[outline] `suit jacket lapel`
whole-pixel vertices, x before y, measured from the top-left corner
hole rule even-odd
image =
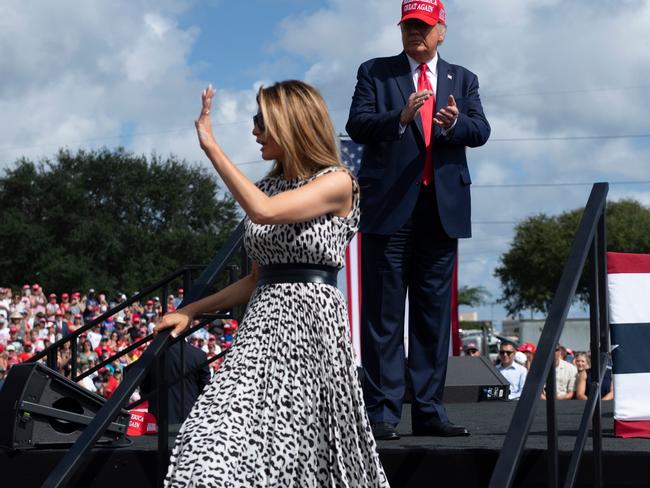
[[[439,56],[437,66],[437,77],[436,100],[436,106],[434,112],[434,116],[438,111],[447,106],[447,100],[450,94],[452,94],[453,82],[453,78],[450,78],[451,74],[450,65]],[[438,126],[434,126],[434,136],[441,136],[441,128]]]
[[[410,95],[415,92],[414,84],[409,62],[405,52],[402,52],[397,58],[396,62],[392,66],[393,75],[396,80],[404,100],[405,105]],[[423,141],[424,141],[422,124],[420,116],[416,116],[414,121],[418,129]]]

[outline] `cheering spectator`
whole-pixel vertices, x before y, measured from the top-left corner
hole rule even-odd
[[[476,340],[471,339],[466,341],[463,346],[464,355],[472,357],[478,357],[480,356],[480,352]]]
[[[514,361],[516,350],[513,343],[506,342],[502,342],[499,351],[499,362],[496,367],[510,384],[509,400],[516,400],[520,398],[523,389],[527,374],[527,369]]]
[[[575,366],[562,359],[563,351],[563,347],[558,344],[555,350],[555,364],[556,386],[556,400],[569,400],[574,398],[576,388],[577,370]],[[546,395],[544,391],[542,394],[542,399],[546,399]]]
[[[184,289],[182,288],[178,288],[177,293],[177,297],[175,298],[174,305],[175,308],[179,308],[178,307],[184,298]]]
[[[57,295],[53,293],[48,296],[49,300],[45,307],[45,314],[47,319],[54,318],[55,314],[61,308],[57,302]]]
[[[81,344],[82,349],[78,356],[78,362],[80,370],[83,371],[89,369],[89,365],[90,361],[94,361],[96,363],[98,360],[98,354],[93,350],[91,342],[88,340],[84,340]]]
[[[48,301],[41,287],[37,284],[32,284],[32,291],[30,300],[32,312],[34,314],[42,313],[44,314],[46,310],[46,306]]]
[[[0,316],[0,344],[4,346],[7,342],[9,338],[9,328],[7,324],[7,321],[4,316]]]
[[[578,352],[575,356],[575,362],[578,372],[578,376],[576,384],[576,399],[585,400],[589,397],[589,389],[591,384],[595,379],[592,374],[591,363],[588,355],[584,352]],[[600,392],[602,400],[612,400],[614,395],[611,368],[607,367],[601,386]]]
[[[26,340],[23,344],[23,351],[21,352],[17,355],[19,362],[23,363],[24,362],[28,360],[33,355],[32,350],[32,343]]]
[[[528,369],[530,369],[536,350],[536,346],[530,342],[526,342],[521,346],[516,349],[525,354],[527,359],[526,363],[524,366]]]

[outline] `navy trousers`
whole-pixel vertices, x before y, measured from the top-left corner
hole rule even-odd
[[[421,189],[416,207],[410,219],[400,230],[390,235],[362,234],[362,317],[361,352],[364,371],[364,398],[371,424],[382,423],[397,425],[400,421],[405,388],[405,367],[408,367],[413,394],[412,419],[414,426],[432,420],[449,421],[442,400],[446,375],[450,336],[452,274],[457,252],[457,240],[447,236],[440,222],[433,185]],[[408,289],[409,309],[408,364],[405,359],[404,340],[404,322],[405,300]]]

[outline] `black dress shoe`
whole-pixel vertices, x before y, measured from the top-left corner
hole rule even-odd
[[[436,436],[443,437],[466,436],[470,435],[468,429],[462,426],[457,426],[450,422],[441,422],[438,421],[434,422],[429,422],[423,425],[413,426],[413,436]]]
[[[391,424],[385,423],[379,423],[371,426],[373,435],[376,440],[397,440],[400,438],[395,429]]]

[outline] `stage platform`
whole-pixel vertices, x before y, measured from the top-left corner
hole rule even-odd
[[[379,443],[380,456],[393,487],[424,488],[448,486],[459,487],[481,487],[487,485],[516,405],[513,401],[448,404],[448,411],[452,422],[467,426],[473,435],[462,438],[415,437],[410,435],[410,415],[407,407],[398,430],[402,436],[399,441],[384,441]],[[74,486],[103,488],[140,487],[153,486],[155,480],[157,436],[135,437],[129,446],[114,449],[96,448]],[[607,487],[650,487],[650,439],[618,439],[613,437],[612,402],[604,402],[603,448],[604,452],[604,477]],[[65,450],[41,449],[14,452],[0,449],[0,471],[4,486],[39,487],[63,454]],[[515,487],[547,486],[545,418],[545,402],[540,401],[519,471]],[[560,458],[562,471],[568,465],[584,402],[580,401],[557,402]],[[585,455],[582,461],[577,486],[592,487],[591,441],[588,441]]]

